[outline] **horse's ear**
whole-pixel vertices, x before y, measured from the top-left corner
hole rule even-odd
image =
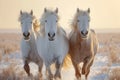
[[[31,10],[30,14],[33,15],[33,10]]]
[[[87,12],[90,13],[90,8],[88,8]]]
[[[20,10],[20,15],[22,15],[22,10]]]
[[[45,7],[44,10],[45,14],[47,11],[47,9]]]
[[[58,13],[58,8],[56,8],[55,13]]]
[[[77,8],[77,12],[80,12],[79,8]]]

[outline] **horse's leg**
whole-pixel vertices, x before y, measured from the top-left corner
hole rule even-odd
[[[72,63],[74,67],[75,71],[75,75],[77,79],[77,80],[81,80],[81,76],[79,62],[78,64],[75,60],[74,62],[74,59],[72,59]]]
[[[82,69],[82,74],[85,75],[86,79],[87,80],[88,75],[90,71],[90,68],[93,62],[94,61],[90,59],[92,58],[88,59],[85,59]]]
[[[38,65],[39,67],[38,66],[39,74],[40,79],[38,80],[42,80],[42,72],[43,62],[42,61],[38,63],[40,64]]]
[[[89,64],[87,69],[87,73],[85,74],[86,80],[88,80],[88,76],[90,72],[90,68],[92,65],[93,63],[93,59],[90,64]]]
[[[46,65],[46,69],[48,73],[48,78],[49,80],[53,80],[53,75],[50,68],[50,65]]]
[[[62,62],[58,61],[56,61],[55,68],[56,66],[56,71],[54,76],[56,80],[57,78],[61,79],[61,74]]]
[[[27,60],[26,62],[25,60],[24,65],[24,69],[26,72],[29,77],[30,75],[30,68]]]

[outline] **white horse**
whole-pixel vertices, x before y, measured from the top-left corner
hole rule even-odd
[[[36,27],[35,24],[37,23],[36,20],[34,24],[33,22],[35,17],[34,18],[33,13],[32,9],[30,13],[20,11],[19,21],[21,24],[22,31],[23,35],[23,37],[21,41],[21,48],[24,64],[24,68],[26,72],[28,75],[29,77],[31,75],[29,65],[30,62],[34,62],[35,63],[39,66],[39,70],[40,78],[42,77],[41,68],[42,70],[43,62],[41,58],[38,54],[37,47],[35,43],[35,34],[34,34],[36,30],[37,25]]]
[[[39,35],[37,40],[36,41],[38,52],[41,57],[42,58],[44,63],[45,63],[46,68],[48,72],[48,79],[53,80],[53,78],[57,79],[61,79],[61,68],[65,57],[68,52],[69,46],[68,39],[67,39],[65,31],[58,25],[59,18],[58,15],[58,9],[54,10],[56,11],[49,10],[45,8],[44,11],[44,12],[40,21],[41,25],[40,26],[41,30],[40,28],[40,35]],[[55,64],[56,71],[54,77],[51,71],[50,66],[52,63],[56,63]]]

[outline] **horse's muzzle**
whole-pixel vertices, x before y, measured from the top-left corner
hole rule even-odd
[[[87,38],[88,34],[88,31],[85,32],[81,31],[81,37],[83,38]]]
[[[49,41],[54,41],[55,33],[52,34],[48,33]]]
[[[23,33],[24,38],[25,40],[29,40],[31,38],[29,37],[30,35],[29,31],[28,33]]]
[[[54,38],[49,38],[49,41],[54,41]]]

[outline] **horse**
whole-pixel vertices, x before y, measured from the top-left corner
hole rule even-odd
[[[41,58],[38,53],[37,48],[35,41],[36,40],[35,35],[36,31],[37,33],[37,28],[39,28],[39,24],[37,22],[37,18],[36,20],[34,14],[33,16],[33,12],[32,9],[30,13],[26,12],[24,12],[20,11],[20,14],[19,19],[18,19],[21,25],[22,31],[23,37],[22,35],[21,44],[21,49],[24,65],[24,69],[29,77],[30,75],[31,77],[32,73],[30,73],[30,69],[29,64],[31,62],[33,62],[38,65],[39,75],[41,79],[42,77],[42,72],[41,74],[43,64],[43,60]]]
[[[69,43],[70,47],[69,52],[73,66],[75,70],[75,75],[77,79],[77,80],[81,80],[81,74],[85,75],[85,79],[87,80],[88,78],[89,73],[90,71],[90,67],[92,66],[94,59],[95,55],[96,55],[98,48],[98,42],[96,34],[94,30],[89,28],[90,16],[90,8],[87,9],[89,10],[80,10],[78,7],[77,10],[72,22],[71,26],[72,28],[72,30],[69,35]],[[82,61],[83,63],[82,69],[81,69],[79,64],[81,63]]]
[[[61,79],[61,71],[62,65],[64,62],[65,57],[68,52],[69,48],[69,42],[65,32],[61,26],[59,24],[58,8],[57,8],[54,10],[49,9],[45,8],[44,7],[44,11],[40,19],[40,34],[37,39],[36,41],[38,52],[42,59],[45,64],[47,72],[48,72],[48,75],[47,76],[49,80],[57,79]],[[51,71],[51,67],[50,67],[53,63],[55,64],[55,68],[56,68],[55,74],[54,75]]]

